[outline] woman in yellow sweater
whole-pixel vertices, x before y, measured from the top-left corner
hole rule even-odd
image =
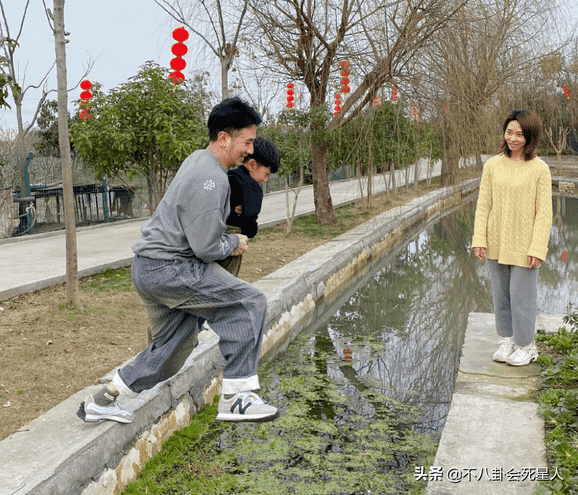
[[[538,267],[546,258],[552,220],[552,193],[550,172],[546,163],[536,157],[535,152],[540,140],[542,127],[538,115],[528,110],[516,110],[509,115],[503,125],[504,137],[500,154],[488,160],[484,166],[477,205],[472,246],[476,257],[481,260],[487,259],[492,286],[497,333],[501,337],[500,346],[493,356],[494,360],[516,366],[527,365],[536,359],[538,355],[534,339],[537,304],[537,287]]]

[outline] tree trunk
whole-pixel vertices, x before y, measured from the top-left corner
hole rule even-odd
[[[78,269],[73,185],[72,163],[71,159],[68,124],[68,113],[66,56],[64,26],[64,0],[54,0],[54,26],[58,92],[58,117],[59,141],[62,163],[63,196],[65,217],[66,239],[67,303],[69,307],[79,306],[79,299]]]
[[[314,200],[316,219],[317,223],[336,223],[329,186],[327,172],[327,161],[328,143],[324,142],[320,145],[313,139],[311,144],[313,161],[312,168],[313,182]]]

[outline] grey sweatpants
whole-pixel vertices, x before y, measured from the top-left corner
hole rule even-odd
[[[487,259],[492,287],[497,334],[502,337],[513,337],[516,346],[526,346],[531,344],[534,338],[537,308],[537,290],[538,268],[533,269],[512,265],[499,264],[497,260]]]
[[[135,256],[132,267],[132,276],[135,287],[145,306],[150,322],[150,335],[153,341],[134,360],[119,371],[120,378],[131,391],[138,392],[148,389],[176,374],[195,347],[199,330],[198,317],[205,318],[219,337],[219,347],[226,361],[223,377],[223,393],[234,393],[258,388],[257,366],[264,332],[267,304],[266,296],[254,286],[233,276],[217,263],[204,263],[196,259],[189,261],[164,261]]]

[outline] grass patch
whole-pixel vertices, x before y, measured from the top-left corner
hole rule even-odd
[[[541,365],[541,389],[538,396],[539,414],[544,418],[546,430],[545,442],[551,478],[558,474],[552,481],[540,483],[534,493],[541,495],[571,495],[577,493],[578,481],[578,312],[564,318],[564,323],[572,328],[569,332],[564,326],[555,334],[538,334],[536,339],[540,346],[540,355],[537,362]]]
[[[81,279],[80,284],[80,289],[86,291],[111,292],[126,292],[131,291],[134,289],[131,276],[131,266],[114,269],[108,269],[103,272]]]

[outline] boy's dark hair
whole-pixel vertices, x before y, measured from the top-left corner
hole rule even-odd
[[[515,121],[519,123],[526,141],[523,151],[524,161],[528,161],[535,157],[537,147],[540,143],[542,132],[542,124],[540,119],[533,111],[523,109],[521,110],[514,110],[506,119],[503,126],[503,132],[504,136],[510,122]],[[511,151],[504,137],[500,150],[509,157],[511,156]]]
[[[211,141],[216,141],[219,132],[224,131],[231,135],[242,129],[253,126],[257,126],[262,122],[262,118],[258,111],[246,102],[237,97],[231,97],[223,100],[213,108],[209,116],[207,125],[209,132],[209,137]]]
[[[253,143],[254,152],[250,155],[247,155],[244,160],[246,164],[250,159],[254,159],[260,166],[270,167],[272,173],[276,173],[280,165],[280,152],[274,143],[262,137],[257,137]]]

